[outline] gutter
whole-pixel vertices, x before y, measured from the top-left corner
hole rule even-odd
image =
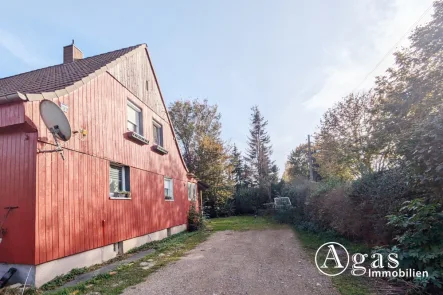
[[[20,102],[29,101],[25,94],[18,92],[7,95],[1,96],[0,97],[0,105],[15,102]]]

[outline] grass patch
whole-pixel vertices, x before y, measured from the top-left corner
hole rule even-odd
[[[370,253],[370,249],[368,246],[348,241],[342,238],[330,235],[318,233],[313,233],[296,229],[295,232],[302,245],[309,255],[310,260],[315,266],[315,253],[320,246],[324,243],[334,241],[342,244],[346,247],[350,254],[359,252],[360,253]],[[352,276],[348,270],[342,274],[331,278],[333,284],[342,295],[367,295],[372,294],[369,283],[365,277],[358,277]]]
[[[38,294],[51,294],[60,295],[77,294],[77,295],[96,292],[109,295],[120,294],[124,289],[137,284],[143,282],[148,275],[152,273],[171,262],[176,261],[188,251],[194,248],[209,237],[210,233],[206,231],[198,231],[190,233],[186,232],[158,241],[152,242],[132,250],[130,253],[148,249],[155,249],[156,251],[137,261],[121,265],[109,273],[101,274],[90,280],[72,287],[51,290],[74,278],[76,274],[79,274],[91,271],[104,265],[95,266],[88,268],[77,269],[62,277],[59,277],[48,283],[43,287],[38,290],[34,290],[24,293],[29,295]],[[145,271],[140,264],[142,262],[148,262],[149,259],[154,265]],[[19,293],[0,293],[1,294],[21,294],[21,290]],[[125,256],[111,260],[124,259]]]
[[[234,217],[218,218],[210,219],[207,223],[208,230],[216,231],[233,230],[238,231],[255,230],[259,230],[272,228],[274,229],[287,227],[284,225],[278,224],[269,218],[262,217],[258,216],[232,216]]]
[[[82,285],[71,288],[64,289],[52,294],[62,295],[65,294],[71,294],[72,292],[79,291],[77,294],[83,294],[91,292],[98,292],[111,295],[115,294],[119,294],[126,288],[137,284],[145,280],[145,277],[171,262],[177,260],[187,252],[195,247],[206,239],[210,234],[201,230],[196,232],[179,234],[166,239],[145,245],[133,250],[133,252],[151,248],[157,251],[138,261],[121,266],[114,270],[115,274],[112,275],[108,274],[100,275]],[[153,259],[154,266],[146,270],[142,269],[139,262],[147,261]],[[159,256],[162,252],[165,256]]]

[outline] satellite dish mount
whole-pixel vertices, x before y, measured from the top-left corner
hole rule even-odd
[[[71,128],[68,120],[64,112],[60,109],[58,105],[53,102],[49,100],[42,100],[40,103],[40,114],[46,126],[53,136],[56,147],[56,149],[52,150],[39,150],[38,153],[46,153],[59,152],[63,160],[64,160],[63,148],[60,144],[59,140],[66,141],[70,140],[71,134]]]

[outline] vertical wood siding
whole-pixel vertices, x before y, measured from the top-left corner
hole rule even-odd
[[[167,120],[156,113],[124,87],[111,74],[105,73],[68,95],[52,101],[66,104],[69,108],[67,115],[73,130],[87,129],[88,134],[84,139],[79,135],[73,136],[69,142],[64,143],[65,162],[58,154],[43,153],[37,154],[36,216],[35,229],[36,240],[35,255],[35,263],[39,264],[52,260],[185,223],[189,204],[187,196],[187,176]],[[140,145],[124,138],[126,131],[126,107],[128,98],[142,109],[143,123],[143,136],[153,142],[152,119],[163,123],[164,147],[170,152],[166,155],[161,155],[151,150],[152,145]],[[109,200],[109,162],[115,162],[130,166],[131,200]],[[38,128],[38,149],[50,149],[53,141],[42,121],[39,112],[39,101],[25,103],[26,114]],[[174,201],[164,201],[163,176],[173,177],[174,181]]]
[[[146,49],[143,48],[138,50],[133,54],[128,57],[109,70],[110,74],[116,78],[121,83],[133,93],[143,102],[158,115],[165,120],[167,120],[166,112],[164,108],[159,89],[155,77],[153,68],[148,58]]]
[[[1,182],[0,193],[0,218],[3,219],[7,211],[4,207],[17,206],[20,208],[12,210],[5,221],[3,226],[7,231],[0,245],[0,263],[34,264],[34,244],[35,233],[34,229],[35,211],[35,162],[37,134],[20,132],[14,133],[9,132],[7,133],[0,133],[0,178]],[[0,108],[0,122],[5,126],[11,123],[22,123],[17,118],[23,118],[23,106],[16,105],[15,107]],[[2,115],[9,112],[14,109],[18,112],[15,117],[8,117],[12,120],[7,120]]]
[[[0,128],[8,126],[20,124],[25,122],[24,115],[24,110],[23,103],[15,103],[11,104],[5,105],[0,105]]]

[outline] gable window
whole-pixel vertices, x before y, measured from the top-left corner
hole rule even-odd
[[[109,176],[110,182],[109,186],[110,192],[110,198],[117,198],[130,199],[130,170],[128,166],[123,166],[111,163],[110,165]]]
[[[162,125],[156,121],[154,119],[153,124],[153,130],[154,142],[155,144],[160,146],[163,147],[163,132]]]
[[[174,200],[173,191],[173,182],[172,178],[165,177],[164,180],[164,192],[165,200]]]
[[[142,135],[142,110],[130,101],[128,101],[127,106],[127,128],[128,130],[136,133]]]

